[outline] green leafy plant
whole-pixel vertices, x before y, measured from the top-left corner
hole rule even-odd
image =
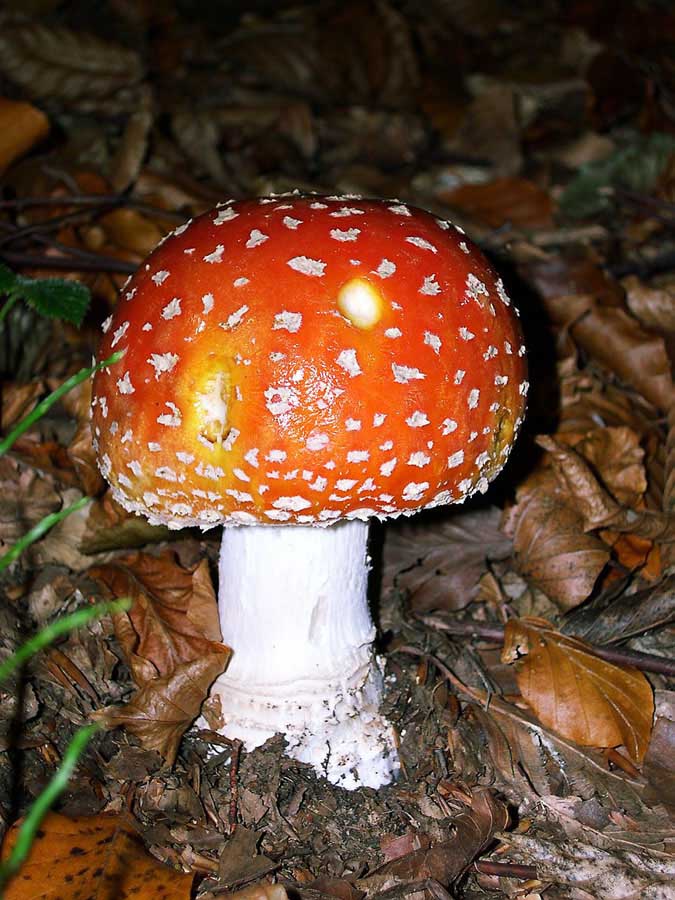
[[[41,822],[57,798],[65,788],[82,754],[94,732],[100,727],[96,724],[90,724],[79,729],[68,744],[59,767],[42,793],[36,799],[25,817],[11,852],[6,861],[0,864],[0,893],[9,879],[16,873],[27,856]],[[70,631],[100,617],[129,609],[131,602],[127,597],[118,600],[83,608],[59,619],[44,628],[25,643],[0,665],[0,681],[8,677],[36,653]]]
[[[91,299],[89,290],[80,282],[56,278],[45,278],[37,279],[19,275],[0,263],[0,295],[4,295],[8,298],[0,310],[0,323],[4,320],[17,302],[22,300],[43,315],[64,320],[79,327],[89,307]]]
[[[648,194],[653,188],[675,150],[675,136],[658,132],[646,136],[634,135],[605,159],[583,165],[561,195],[559,203],[563,213],[574,218],[583,218],[597,214],[611,207],[613,190],[620,188]]]

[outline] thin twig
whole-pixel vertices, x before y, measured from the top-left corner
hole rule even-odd
[[[238,796],[238,774],[242,743],[240,740],[232,740],[232,753],[230,765],[230,793],[229,816],[229,823],[230,835],[234,834],[237,824]]]
[[[592,654],[615,664],[623,666],[630,666],[641,670],[665,675],[671,677],[675,677],[675,660],[637,651],[606,647],[588,643],[587,647]],[[473,637],[490,643],[499,644],[503,643],[504,637],[504,629],[498,626],[487,626],[471,621],[459,622],[449,621],[433,615],[419,615],[418,619],[425,624],[454,635]]]
[[[38,256],[8,251],[0,251],[0,259],[12,266],[36,269],[93,272],[102,272],[130,275],[136,271],[137,265],[105,256],[97,256],[93,254],[91,261],[77,258]]]
[[[506,862],[502,863],[485,860],[486,861],[477,861],[473,864],[479,872],[489,875],[495,875],[499,877],[509,877],[527,880],[533,880],[538,878],[537,869],[533,866]]]
[[[24,198],[18,198],[0,201],[0,209],[14,209],[19,210],[38,207],[47,207],[80,206],[96,208],[98,206],[111,208],[128,207],[145,214],[161,216],[173,221],[182,222],[186,220],[183,214],[146,204],[129,196],[116,194],[108,195],[101,195],[75,195],[51,197],[47,196]]]

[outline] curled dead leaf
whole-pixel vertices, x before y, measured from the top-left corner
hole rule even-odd
[[[669,543],[675,542],[675,517],[652,510],[627,508],[620,505],[600,483],[590,467],[580,454],[549,436],[541,436],[536,440],[550,455],[561,484],[573,501],[583,520],[584,531],[608,528],[614,531],[630,533],[646,539]]]
[[[183,569],[170,551],[157,556],[146,553],[137,553],[90,569],[88,574],[102,586],[109,598],[130,597],[133,601],[130,610],[114,615],[113,621],[117,638],[128,661],[137,684],[141,687],[157,675],[166,676],[176,669],[178,665],[192,661],[215,649],[219,653],[221,636],[216,599],[206,560],[202,560],[194,570]]]
[[[231,654],[229,647],[213,643],[211,649],[196,659],[176,666],[170,674],[150,680],[124,706],[110,706],[96,712],[91,717],[110,728],[123,726],[138,738],[143,748],[159,752],[170,766],[174,763],[182,736],[199,714],[203,702],[213,681],[225,670]]]
[[[99,900],[117,900],[121,897],[133,896],[141,900],[160,897],[170,900],[190,900],[193,875],[178,872],[161,864],[146,852],[135,831],[120,817],[107,815],[85,816],[72,819],[50,811],[41,824],[27,859],[4,893],[5,900],[36,900],[41,897],[57,895],[64,900],[95,896]],[[16,823],[8,832],[2,845],[2,858],[6,859],[15,841],[21,823]]]
[[[512,537],[517,564],[521,572],[563,609],[573,608],[585,600],[591,592],[610,555],[606,545],[594,535],[584,533],[582,517],[570,501],[569,494],[561,491],[554,473],[545,467],[538,470],[521,485],[517,492],[515,505],[508,509],[504,515],[502,527]]]
[[[654,709],[653,691],[644,674],[635,669],[618,667],[593,655],[591,648],[581,640],[563,635],[546,620],[526,617],[511,620],[506,624],[502,662],[515,663],[517,683],[524,699],[545,726],[580,745],[607,748],[623,745],[632,759],[639,763],[645,755],[650,739]]]

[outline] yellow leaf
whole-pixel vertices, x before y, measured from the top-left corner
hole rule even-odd
[[[58,897],[62,900],[91,897],[101,900],[114,900],[132,896],[137,900],[148,900],[161,897],[165,900],[190,900],[193,876],[165,867],[148,854],[132,828],[117,816],[98,815],[71,819],[56,813],[49,813],[41,825],[27,860],[5,890],[4,900],[35,900]],[[8,832],[2,846],[2,859],[7,858],[21,823],[16,823]]]

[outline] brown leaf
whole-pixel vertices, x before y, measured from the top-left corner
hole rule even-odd
[[[504,559],[511,553],[511,542],[499,528],[500,513],[496,507],[453,513],[445,520],[435,525],[394,525],[387,529],[384,550],[384,579],[387,586],[395,585],[410,593],[413,606],[418,610],[463,608],[475,597],[481,575],[486,571],[487,559]]]
[[[636,276],[632,275],[623,279],[622,283],[626,293],[626,300],[629,308],[635,317],[646,327],[662,333],[675,334],[675,282],[671,280],[661,286],[655,287],[642,283]]]
[[[3,433],[7,432],[11,426],[28,414],[33,408],[44,390],[44,383],[40,380],[24,383],[5,382],[0,388],[1,394],[0,427]]]
[[[583,521],[583,530],[588,531],[604,528],[636,535],[649,540],[671,542],[675,540],[675,518],[653,510],[626,508],[617,503],[605,488],[601,485],[585,460],[574,450],[565,446],[550,436],[539,436],[536,441],[550,453],[561,485],[572,500]]]
[[[222,900],[249,900],[287,900],[288,896],[286,890],[282,885],[266,883],[262,882],[232,893],[218,894],[218,897]]]
[[[673,398],[673,387],[670,366],[663,338],[645,330],[629,312],[622,287],[604,271],[590,250],[581,255],[551,256],[528,266],[525,275],[539,290],[547,312],[556,326],[568,330],[578,347],[623,381],[631,385],[655,406],[666,410]]]
[[[520,126],[517,117],[515,92],[512,86],[495,81],[489,81],[465,109],[465,114],[457,132],[448,143],[448,150],[459,158],[468,158],[490,163],[492,174],[501,178],[491,183],[490,190],[494,199],[500,185],[502,191],[505,184],[527,184],[527,191],[532,183],[506,177],[517,175],[522,166],[522,156]],[[547,194],[546,198],[547,224],[550,220],[551,204]],[[503,210],[501,197],[497,205]],[[494,201],[491,207],[493,214],[496,208]],[[486,192],[480,192],[484,202]],[[447,84],[442,86],[447,92]],[[454,201],[448,199],[452,206]],[[468,197],[472,192],[463,195]]]
[[[607,748],[623,745],[632,759],[639,763],[646,753],[651,732],[654,707],[652,689],[645,676],[636,669],[618,667],[593,655],[590,647],[581,640],[562,635],[545,620],[526,617],[509,621],[506,625],[502,661],[506,663],[516,663],[516,676],[522,696],[544,725],[581,745]]]
[[[164,757],[168,765],[173,765],[182,736],[199,714],[201,706],[213,681],[224,671],[229,660],[231,652],[229,648],[213,643],[210,649],[191,661],[177,665],[170,674],[148,681],[125,706],[110,706],[94,713],[91,717],[111,728],[123,726],[138,738],[143,748],[157,751]]]
[[[77,420],[77,429],[67,449],[67,454],[76,473],[81,487],[88,496],[96,496],[102,493],[105,483],[99,471],[96,461],[96,455],[92,442],[91,415],[91,402],[92,382],[90,378],[69,394],[69,411]]]
[[[133,601],[131,609],[113,617],[116,635],[129,662],[137,684],[142,687],[155,675],[167,676],[181,664],[195,660],[205,653],[222,651],[217,605],[206,559],[192,571],[181,568],[171,551],[156,557],[146,553],[138,553],[89,570],[89,575],[101,584],[111,597],[130,597]]]
[[[223,848],[220,856],[218,877],[221,885],[238,886],[258,878],[277,868],[277,864],[259,852],[258,845],[262,835],[239,824],[233,834]]]
[[[89,555],[112,550],[131,549],[170,539],[173,534],[166,526],[152,525],[143,517],[127,511],[112,498],[111,492],[107,491],[104,495],[92,504],[89,509],[87,531],[81,543],[82,552]]]
[[[448,824],[452,829],[452,838],[429,848],[414,851],[381,866],[370,875],[357,881],[356,885],[370,893],[387,890],[398,885],[420,881],[430,878],[446,886],[459,878],[471,863],[492,840],[495,833],[504,829],[508,823],[508,814],[505,806],[488,789],[476,788],[470,794],[464,808],[449,819]]]
[[[63,900],[95,896],[99,900],[118,900],[122,897],[134,896],[140,900],[162,897],[166,900],[190,900],[193,876],[164,866],[148,854],[132,828],[117,816],[98,815],[70,819],[51,811],[42,822],[26,861],[5,890],[5,900],[38,900],[57,896]],[[15,823],[3,842],[2,857],[7,858],[16,837],[20,823]]]
[[[105,41],[90,34],[57,27],[29,24],[11,26],[6,24],[0,33],[0,71],[34,98],[64,100],[70,107],[84,111],[96,109],[104,99],[108,116],[133,105],[131,89],[141,79],[142,67],[138,54],[119,44]]]
[[[673,398],[673,385],[668,358],[663,339],[647,332],[624,309],[602,306],[590,297],[582,298],[587,310],[571,324],[565,311],[570,307],[570,297],[562,296],[547,301],[546,306],[556,324],[562,327],[570,324],[570,333],[578,346],[612,372],[639,391],[649,402],[662,409],[668,408]]]
[[[584,533],[582,519],[579,513],[569,502],[569,497],[561,491],[554,473],[547,469],[539,469],[517,491],[516,504],[505,512],[503,528],[512,537],[518,566],[521,572],[563,609],[575,607],[588,597],[600,573],[609,559],[609,553],[605,544],[595,536]]]
[[[639,504],[647,488],[647,482],[643,464],[644,452],[640,446],[638,437],[632,429],[625,427],[616,428],[594,428],[574,447],[593,467],[616,500],[625,506],[635,506]]]
[[[4,172],[14,160],[18,159],[26,153],[36,144],[46,137],[49,131],[49,121],[42,111],[28,103],[14,101],[0,96],[0,175]]]
[[[522,228],[552,228],[553,202],[549,194],[533,182],[517,177],[503,177],[484,184],[466,184],[442,195],[441,199],[450,206],[467,216],[475,222],[489,228],[498,228],[508,224]]]
[[[61,505],[61,499],[48,479],[42,478],[33,470],[22,465],[5,455],[0,461],[0,545],[12,543],[17,540],[45,516],[58,510]]]

